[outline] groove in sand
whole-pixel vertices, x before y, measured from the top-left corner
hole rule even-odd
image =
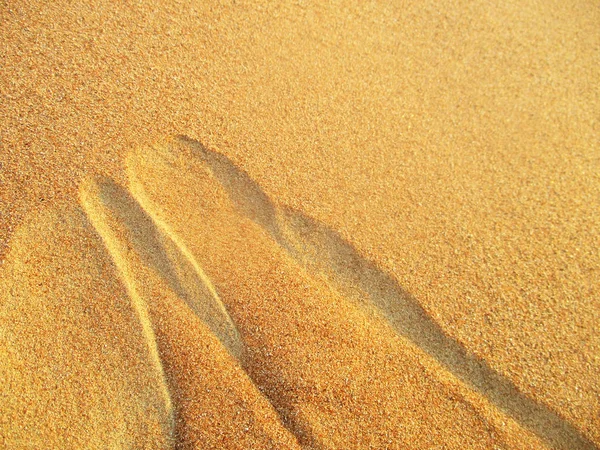
[[[252,179],[223,155],[207,149],[199,142],[180,135],[177,140],[189,146],[200,159],[204,161],[226,190],[232,200],[244,214],[262,227],[294,258],[309,269],[320,273],[334,286],[344,294],[369,306],[374,305],[397,331],[428,353],[462,381],[481,394],[523,426],[531,430],[551,446],[562,449],[595,449],[598,448],[575,427],[547,406],[526,396],[506,377],[493,370],[486,361],[469,352],[459,343],[445,334],[439,325],[430,318],[415,298],[402,289],[394,279],[361,256],[358,251],[335,231],[299,212],[277,206]]]
[[[102,217],[102,208],[107,208],[126,226],[136,250],[146,265],[156,270],[179,297],[183,299],[194,313],[206,324],[235,358],[241,360],[243,347],[238,332],[226,309],[208,278],[186,248],[168,229],[166,225],[150,218],[136,201],[122,188],[109,179],[89,181],[82,191],[82,202],[93,224],[99,231],[112,255],[118,255],[115,240],[111,238],[111,232]],[[136,283],[128,271],[127,264],[117,264],[122,272],[133,295],[137,296],[135,289],[130,287]],[[143,312],[144,327],[151,327],[147,314]],[[140,300],[142,311],[146,308]]]
[[[118,243],[110,239],[111,232],[103,217],[102,208],[98,202],[98,193],[100,186],[89,180],[82,184],[80,191],[80,199],[84,210],[88,217],[90,222],[96,230],[104,243],[116,266],[131,300],[134,308],[137,312],[145,339],[149,348],[151,359],[162,380],[162,392],[169,416],[170,422],[170,437],[173,438],[173,432],[175,428],[175,417],[173,403],[167,386],[168,384],[157,346],[156,339],[145,302],[139,296],[132,282],[132,278],[125,261],[119,255],[117,247]]]

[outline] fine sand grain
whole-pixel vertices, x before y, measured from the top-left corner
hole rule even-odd
[[[387,449],[414,448],[599,449],[600,445],[600,61],[600,5],[591,1],[402,1],[392,4],[352,2],[167,1],[117,2],[28,2],[17,0],[0,3],[0,449],[142,448]]]

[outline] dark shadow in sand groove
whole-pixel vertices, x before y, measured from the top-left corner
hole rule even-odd
[[[319,272],[343,293],[365,303],[375,305],[399,334],[407,338],[433,357],[457,377],[554,448],[563,449],[598,449],[595,445],[570,423],[547,406],[524,395],[509,379],[493,370],[486,362],[468,351],[459,343],[445,334],[439,325],[430,318],[415,298],[400,287],[396,280],[360,255],[352,245],[345,240],[335,231],[297,211],[279,207],[273,203],[262,189],[245,172],[238,168],[225,156],[205,148],[201,143],[183,136],[178,139],[193,149],[196,155],[206,163],[227,191],[233,202],[251,219],[261,226],[293,257],[310,270]]]
[[[103,205],[115,215],[129,233],[128,237],[133,247],[146,266],[155,270],[169,286],[187,305],[193,313],[207,325],[234,357],[241,360],[242,348],[239,334],[225,307],[199,271],[166,232],[160,229],[152,219],[126,190],[108,178],[99,178],[96,182],[99,198]]]

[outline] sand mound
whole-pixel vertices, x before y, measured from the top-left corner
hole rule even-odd
[[[444,441],[450,448],[544,448],[544,442],[555,448],[594,448],[593,444],[551,409],[525,396],[508,380],[447,335],[396,281],[363,256],[337,233],[300,212],[277,204],[243,171],[225,157],[188,138],[180,137],[131,152],[126,160],[127,187],[105,177],[90,178],[80,186],[80,205],[51,210],[21,227],[7,265],[9,301],[2,307],[3,326],[15,321],[6,340],[4,378],[11,392],[3,427],[7,445],[35,442],[77,446],[112,445],[117,447],[240,448],[427,448]],[[23,403],[52,404],[32,437],[28,436],[40,411],[21,412]],[[33,243],[31,256],[22,250]],[[114,412],[107,422],[106,408]],[[30,358],[18,361],[24,351]]]

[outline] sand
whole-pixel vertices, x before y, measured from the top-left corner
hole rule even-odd
[[[600,448],[600,124],[600,7],[594,2],[530,2],[400,2],[395,5],[297,2],[264,5],[260,2],[52,2],[4,2],[0,10],[0,448],[241,448],[389,449],[402,448]]]

